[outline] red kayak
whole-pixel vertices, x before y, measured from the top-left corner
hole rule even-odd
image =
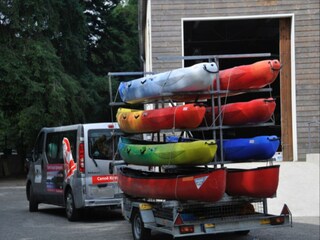
[[[276,104],[275,99],[271,98],[262,98],[244,102],[240,102],[227,104],[221,106],[221,114],[222,124],[227,125],[238,125],[255,124],[267,122],[269,120],[270,120],[275,110]],[[212,123],[212,110],[211,106],[206,108],[205,120],[204,124],[211,125]],[[219,113],[218,107],[216,105],[215,110],[215,118],[218,119]]]
[[[279,60],[274,60],[264,60],[256,62],[252,64],[238,66],[219,71],[220,90],[224,91],[227,90],[236,92],[230,92],[226,94],[221,94],[222,98],[227,95],[230,96],[239,94],[246,90],[260,89],[274,82],[278,75],[280,71],[281,67]],[[193,94],[192,91],[184,94],[181,93],[170,97],[172,100],[179,101],[191,101],[196,100],[207,99],[211,98],[211,95],[205,94]],[[213,90],[217,90],[217,84],[216,77],[214,77],[213,82]],[[179,93],[178,89],[175,93]]]
[[[275,165],[273,166],[261,167],[253,169],[227,169],[227,178],[226,193],[231,196],[244,196],[262,198],[266,198],[274,196],[276,192],[278,187],[279,177],[279,171],[280,165]]]
[[[185,201],[190,200],[209,202],[215,202],[221,199],[225,193],[226,181],[226,169],[223,168],[217,169],[192,168],[179,173],[169,173],[149,172],[127,168],[121,168],[118,177],[118,183],[121,189],[124,193],[133,197],[148,198],[156,199],[177,200]]]
[[[259,89],[264,87],[274,82],[278,75],[281,68],[281,63],[277,60],[262,60],[264,61],[259,61],[249,65],[243,65],[219,71],[220,85],[220,90],[228,90],[235,91],[253,89]],[[214,80],[214,89],[217,90],[217,84]]]
[[[162,108],[150,110],[139,110],[123,108],[119,108],[116,117],[119,124],[121,130],[128,133],[136,133],[157,132],[163,129],[173,129],[171,128],[186,129],[195,128],[199,126],[203,120],[205,114],[206,108],[202,106],[194,104],[187,104],[181,106]]]

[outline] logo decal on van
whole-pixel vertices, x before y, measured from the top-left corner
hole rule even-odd
[[[70,178],[74,173],[77,167],[73,159],[72,153],[71,150],[70,143],[68,139],[69,138],[63,138],[62,145],[63,143],[63,155],[65,167],[65,172],[66,180]]]
[[[63,188],[64,174],[63,175],[64,168],[63,164],[48,164],[47,167],[47,173],[46,188],[48,192],[62,193],[63,192]]]
[[[92,184],[107,183],[117,182],[118,180],[118,176],[116,175],[105,175],[101,176],[92,176]]]

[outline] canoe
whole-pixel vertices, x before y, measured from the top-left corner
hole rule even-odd
[[[140,140],[136,140],[123,137],[120,137],[118,144],[118,149],[120,154],[122,158],[127,164],[131,164],[147,166],[176,165],[201,165],[206,164],[212,161],[214,157],[217,150],[217,143],[213,140],[203,140],[188,142],[171,143],[163,142],[153,142]]]
[[[123,102],[130,103],[143,103],[159,100],[170,99],[174,101],[193,101],[201,99],[207,99],[212,96],[207,93],[209,89],[217,90],[217,67],[215,63],[199,63],[190,67],[182,68],[137,79],[126,82],[121,82],[118,89],[119,94]],[[281,63],[277,60],[265,60],[246,65],[239,66],[219,71],[220,90],[239,91],[243,91],[253,89],[260,89],[274,82],[278,75],[281,68]],[[226,93],[229,95],[240,94],[239,93]],[[223,96],[226,94],[220,94]]]
[[[274,166],[260,167],[252,169],[227,169],[227,174],[226,193],[231,196],[244,196],[262,198],[266,198],[273,197],[276,193],[278,187],[279,179],[279,165],[272,165]]]
[[[280,144],[280,139],[276,136],[259,136],[251,138],[227,139],[223,140],[223,153],[225,161],[241,161],[260,160],[264,160],[272,158],[277,150]],[[220,156],[220,140],[217,140],[218,150],[218,156]]]
[[[153,100],[161,99],[165,97],[165,95],[170,94],[177,92],[204,91],[209,90],[212,83],[212,80],[218,71],[218,69],[215,63],[199,63],[190,67],[182,68],[177,69],[170,71],[136,79],[126,82],[121,82],[118,89],[119,95],[123,102],[132,103],[136,103]]]
[[[189,172],[177,173],[168,173],[150,172],[133,169],[125,167],[121,167],[118,176],[118,182],[119,186],[124,193],[133,197],[158,199],[175,200],[186,201],[191,200],[207,202],[215,202],[220,200],[223,196],[225,192],[226,182],[226,171],[224,168],[216,169],[201,169],[191,168]]]
[[[271,119],[276,107],[275,99],[271,98],[262,98],[244,102],[239,102],[227,104],[221,106],[221,112],[220,112],[223,125],[240,125],[257,124],[266,122]],[[212,125],[212,107],[207,107],[206,109],[205,120],[203,125]],[[217,105],[215,108],[215,118],[218,119],[219,115],[219,111]]]
[[[158,132],[162,129],[190,129],[195,128],[199,126],[203,120],[206,110],[207,109],[203,106],[192,104],[188,104],[180,106],[172,107],[149,110],[140,110],[124,108],[119,108],[117,113],[116,118],[119,124],[121,130],[128,133],[139,133]]]

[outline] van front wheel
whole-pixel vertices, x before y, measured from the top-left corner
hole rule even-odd
[[[65,207],[67,219],[70,221],[76,221],[78,220],[80,216],[79,209],[76,209],[74,201],[74,198],[71,190],[68,190],[66,194],[65,201]]]
[[[36,198],[33,191],[33,187],[31,183],[28,187],[29,191],[29,197],[28,195],[29,203],[29,210],[30,212],[34,212],[38,211],[38,204],[39,204],[36,200]]]

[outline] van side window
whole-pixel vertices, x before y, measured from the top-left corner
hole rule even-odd
[[[36,143],[34,149],[34,160],[37,161],[41,156],[43,149],[44,134],[45,133],[41,132],[36,141]]]
[[[63,163],[63,160],[61,163],[58,153],[61,147],[60,145],[61,145],[59,141],[60,139],[59,133],[49,133],[47,134],[46,145],[46,153],[47,159],[49,164],[52,164]]]
[[[73,131],[68,131],[62,132],[60,133],[61,139],[60,138],[61,151],[59,152],[59,156],[61,161],[64,162],[63,158],[63,154],[62,141],[64,137],[69,139],[71,150],[74,162],[76,163],[77,161],[77,130],[71,130]]]
[[[47,134],[46,145],[46,153],[47,159],[49,164],[62,164],[64,163],[63,156],[63,152],[62,141],[64,137],[68,138],[70,143],[72,153],[75,163],[76,161],[76,142],[77,132],[78,131],[75,130],[71,131],[57,132],[49,133]]]

